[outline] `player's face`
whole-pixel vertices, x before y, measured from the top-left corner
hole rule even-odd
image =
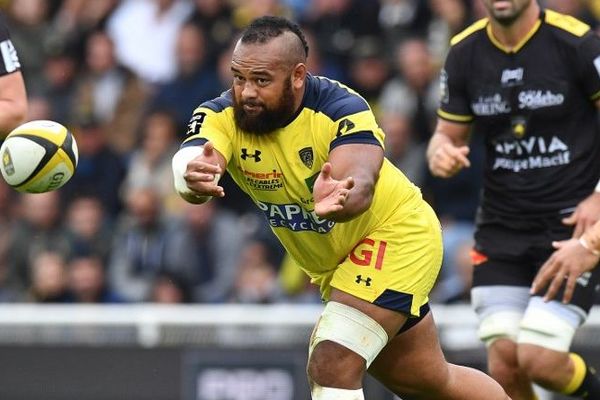
[[[292,86],[292,75],[286,63],[281,58],[273,41],[265,44],[246,44],[238,43],[232,57],[233,86],[232,84],[234,115],[236,124],[245,131],[256,134],[266,134],[284,126],[289,120],[295,111],[295,96]]]
[[[490,16],[492,18],[499,23],[506,26],[512,25],[523,13],[531,4],[531,0],[483,0]]]

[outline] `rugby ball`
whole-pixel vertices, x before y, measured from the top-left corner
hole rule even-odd
[[[61,124],[50,120],[36,120],[22,124],[9,133],[0,147],[0,172],[7,183],[16,190],[20,192],[35,193],[47,192],[60,188],[73,176],[78,160],[78,152],[77,145],[73,136],[69,130]]]

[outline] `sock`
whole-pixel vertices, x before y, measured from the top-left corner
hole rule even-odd
[[[570,396],[585,399],[600,399],[600,380],[594,368],[585,364],[585,362],[578,354],[570,353],[570,357],[573,361],[575,367],[573,376],[568,384],[561,392]]]
[[[312,396],[311,396],[313,400],[364,400],[364,395],[362,389],[353,390],[345,389],[334,388],[324,387],[318,385],[314,385],[312,391]]]

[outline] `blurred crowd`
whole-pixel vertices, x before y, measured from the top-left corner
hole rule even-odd
[[[448,303],[467,300],[471,265],[469,257],[474,215],[479,194],[482,152],[476,138],[470,157],[473,166],[449,181],[431,178],[425,164],[425,147],[434,125],[438,99],[438,75],[452,36],[486,14],[479,0],[2,0],[0,5],[21,60],[30,102],[28,120],[49,119],[63,123],[74,133],[80,152],[79,166],[73,179],[58,191],[34,195],[18,194],[0,181],[0,302],[114,303],[129,302],[192,303],[230,303],[319,302],[319,294],[277,243],[265,221],[227,177],[222,180],[227,197],[198,207],[186,203],[174,194],[170,161],[185,134],[187,123],[195,106],[231,87],[230,56],[238,32],[254,18],[265,14],[286,16],[300,23],[310,44],[308,67],[310,73],[327,76],[351,86],[368,100],[386,134],[386,156],[417,184],[442,219],[446,252],[442,272],[432,295],[433,302]],[[580,18],[597,29],[600,16],[600,2],[592,0],[544,0],[545,6]]]

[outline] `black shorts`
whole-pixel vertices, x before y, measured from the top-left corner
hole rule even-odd
[[[474,266],[473,275],[473,287],[480,286],[502,285],[527,287],[531,286],[533,280],[538,270],[553,252],[552,241],[569,239],[572,234],[572,227],[565,226],[558,217],[533,221],[514,221],[513,227],[505,220],[501,223],[480,223],[475,232],[475,245],[472,256]],[[597,267],[588,279],[579,279],[571,303],[578,306],[587,312],[595,302],[596,294],[600,285],[600,272]],[[556,298],[560,299],[563,293],[559,293]]]

